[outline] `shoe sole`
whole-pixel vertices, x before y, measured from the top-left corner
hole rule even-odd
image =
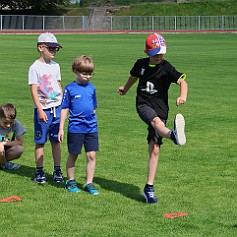
[[[96,196],[94,195],[99,195],[100,193],[99,192],[95,193],[91,193],[87,191],[85,191],[91,195]]]
[[[70,189],[66,188],[65,189],[65,190],[71,193],[79,193],[80,192],[80,188],[78,191],[70,191]]]
[[[47,183],[47,181],[37,182],[39,181],[33,180],[38,184],[43,184]]]
[[[60,180],[57,180],[53,179],[53,181],[57,183],[61,183],[64,182],[64,179]]]
[[[177,140],[178,145],[182,146],[186,144],[185,127],[185,122],[184,118],[182,114],[177,114],[175,118],[175,126],[176,130]]]

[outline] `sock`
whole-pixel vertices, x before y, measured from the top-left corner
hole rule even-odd
[[[170,134],[170,139],[173,140],[174,136],[173,131],[173,129]]]
[[[146,184],[145,187],[146,188],[153,188],[153,185]]]
[[[37,167],[36,166],[37,172],[41,172],[39,173],[44,172],[43,167]]]
[[[54,166],[54,171],[59,170],[61,170],[60,166]]]

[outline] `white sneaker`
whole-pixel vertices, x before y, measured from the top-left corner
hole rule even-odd
[[[177,114],[175,117],[174,124],[174,128],[171,133],[171,138],[174,142],[176,144],[182,146],[186,144],[186,140],[185,131],[185,122],[184,118],[182,114]]]

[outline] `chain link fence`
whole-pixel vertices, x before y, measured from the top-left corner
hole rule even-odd
[[[11,30],[54,30],[69,31],[73,30],[78,31],[145,31],[149,30],[154,31],[208,31],[216,31],[237,31],[237,15],[231,16],[95,16],[91,17],[87,16],[42,16],[20,15],[0,15],[0,31]]]

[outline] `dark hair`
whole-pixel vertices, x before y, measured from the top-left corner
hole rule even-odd
[[[9,103],[5,103],[7,104],[1,105],[0,110],[0,118],[4,118],[15,119],[17,114],[17,113],[16,109],[13,104]]]

